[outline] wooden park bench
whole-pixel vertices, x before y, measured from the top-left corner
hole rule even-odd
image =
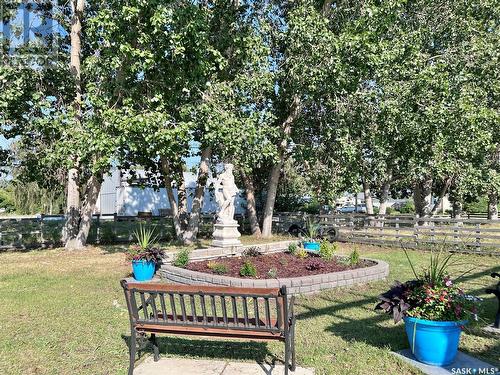
[[[136,335],[150,333],[150,340],[153,346],[155,362],[159,359],[159,351],[155,334],[195,335],[263,341],[272,340],[282,341],[285,345],[285,375],[290,370],[295,372],[295,319],[293,309],[294,297],[287,295],[286,287],[276,288],[242,288],[218,286],[204,286],[167,284],[156,282],[136,282],[132,279],[125,279],[120,282],[124,290],[130,318],[131,330],[129,375],[133,374],[136,352]]]

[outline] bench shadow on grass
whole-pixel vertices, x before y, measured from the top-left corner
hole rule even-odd
[[[175,336],[163,336],[157,335],[157,340],[159,347],[160,355],[175,356],[180,357],[193,358],[223,360],[255,361],[260,364],[267,364],[274,365],[282,362],[282,359],[277,357],[269,351],[266,342],[225,341],[221,339],[216,339],[210,338],[205,340]],[[139,358],[153,354],[152,346],[147,341],[148,334],[145,339],[138,338],[139,346]],[[122,338],[129,348],[130,345],[130,335],[122,335]]]
[[[355,301],[343,302],[342,300],[329,297],[321,297],[330,304],[325,307],[316,308],[302,304],[300,308],[305,310],[297,315],[297,319],[313,319],[322,315],[329,316],[335,318],[335,322],[325,327],[325,331],[330,332],[334,335],[340,337],[347,342],[363,342],[371,346],[379,348],[386,348],[392,351],[396,351],[404,349],[408,347],[403,324],[392,324],[391,316],[385,314],[381,311],[374,311],[374,307],[376,303],[376,298],[368,295],[360,295],[361,299],[356,299]],[[350,315],[350,309],[354,307],[365,309],[364,317],[359,317]],[[366,303],[370,306],[365,308]]]

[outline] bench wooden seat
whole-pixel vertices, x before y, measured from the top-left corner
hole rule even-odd
[[[290,369],[295,371],[295,319],[293,311],[294,298],[287,295],[286,287],[276,288],[244,288],[167,284],[155,282],[137,282],[131,278],[120,281],[124,291],[130,318],[131,330],[129,375],[133,374],[136,351],[136,334],[150,333],[153,346],[155,362],[160,357],[155,334],[189,335],[261,341],[276,340],[285,342],[285,374]]]

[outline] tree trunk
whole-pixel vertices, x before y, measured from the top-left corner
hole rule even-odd
[[[70,65],[70,70],[75,82],[75,97],[73,103],[73,107],[75,114],[75,124],[77,129],[81,123],[81,98],[82,94],[81,79],[81,36],[82,22],[84,7],[84,0],[71,0],[72,11],[71,30],[70,36],[71,40]],[[63,236],[67,249],[72,249],[71,243],[75,243],[79,231],[80,211],[80,200],[78,182],[78,161],[74,160],[75,165],[69,169],[67,179],[67,216]]]
[[[451,185],[453,179],[452,177],[448,177],[445,181],[443,187],[437,200],[432,208],[431,212],[430,213],[431,216],[435,214],[441,204],[442,201],[448,190]]]
[[[495,191],[490,193],[488,196],[489,199],[488,204],[488,219],[493,220],[498,220],[498,192]]]
[[[455,201],[453,201],[452,210],[453,208],[453,217],[456,219],[461,219],[463,207],[462,202],[461,202],[457,200]],[[458,222],[457,221],[456,226],[462,226],[463,224],[463,222]]]
[[[165,157],[161,157],[161,167],[168,199],[170,207],[172,214],[173,223],[176,237],[178,240],[182,240],[182,228],[179,216],[179,209],[178,204],[173,192],[172,181],[170,176],[171,170],[168,161]]]
[[[86,199],[81,211],[81,219],[79,225],[79,229],[77,237],[68,241],[66,245],[67,248],[76,249],[81,249],[86,246],[89,232],[92,222],[92,215],[95,210],[96,205],[102,183],[102,173],[91,176],[87,184],[86,191]]]
[[[387,209],[387,205],[389,197],[390,187],[390,183],[391,182],[387,181],[383,184],[379,201],[380,201],[379,211],[379,215],[384,216],[382,215],[386,215]]]
[[[72,168],[68,171],[67,190],[67,197],[66,220],[63,232],[63,240],[67,249],[72,249],[68,244],[73,242],[76,238],[79,230],[80,212],[80,193],[78,183],[78,171],[76,168]]]
[[[210,146],[202,149],[196,189],[190,213],[188,226],[183,236],[184,242],[186,244],[191,244],[196,241],[199,228],[201,213],[203,206],[204,196],[206,184],[209,176],[209,170],[210,160],[212,153]]]
[[[416,181],[414,188],[414,201],[416,214],[420,217],[427,217],[431,214],[432,194],[432,186],[433,180],[430,178],[425,178],[424,180]]]
[[[373,215],[374,213],[373,202],[370,187],[368,182],[364,179],[363,180],[363,187],[365,202],[366,209],[366,213],[369,215]]]
[[[241,173],[242,179],[245,186],[246,197],[247,205],[247,211],[249,219],[251,231],[253,236],[259,237],[262,235],[261,230],[259,224],[256,207],[255,193],[255,189],[252,177],[248,176],[242,169]]]
[[[299,115],[301,104],[300,98],[296,94],[289,109],[289,113],[282,125],[283,137],[278,149],[279,155],[279,161],[273,165],[269,176],[267,194],[263,220],[262,233],[262,237],[270,237],[272,234],[272,220],[276,196],[279,180],[281,169],[284,163],[286,150],[288,145],[288,138],[291,132],[293,122],[294,122]]]

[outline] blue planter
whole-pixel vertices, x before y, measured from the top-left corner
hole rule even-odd
[[[154,261],[134,260],[133,259],[132,264],[133,272],[135,280],[140,281],[147,281],[152,279],[155,271],[156,265]]]
[[[418,361],[426,364],[438,366],[447,366],[453,362],[457,353],[461,332],[461,326],[467,324],[467,321],[433,321],[409,317],[404,318],[406,331],[410,346],[412,352]]]
[[[312,242],[304,241],[303,245],[305,250],[312,251],[319,251],[320,249],[320,243],[318,242]]]

